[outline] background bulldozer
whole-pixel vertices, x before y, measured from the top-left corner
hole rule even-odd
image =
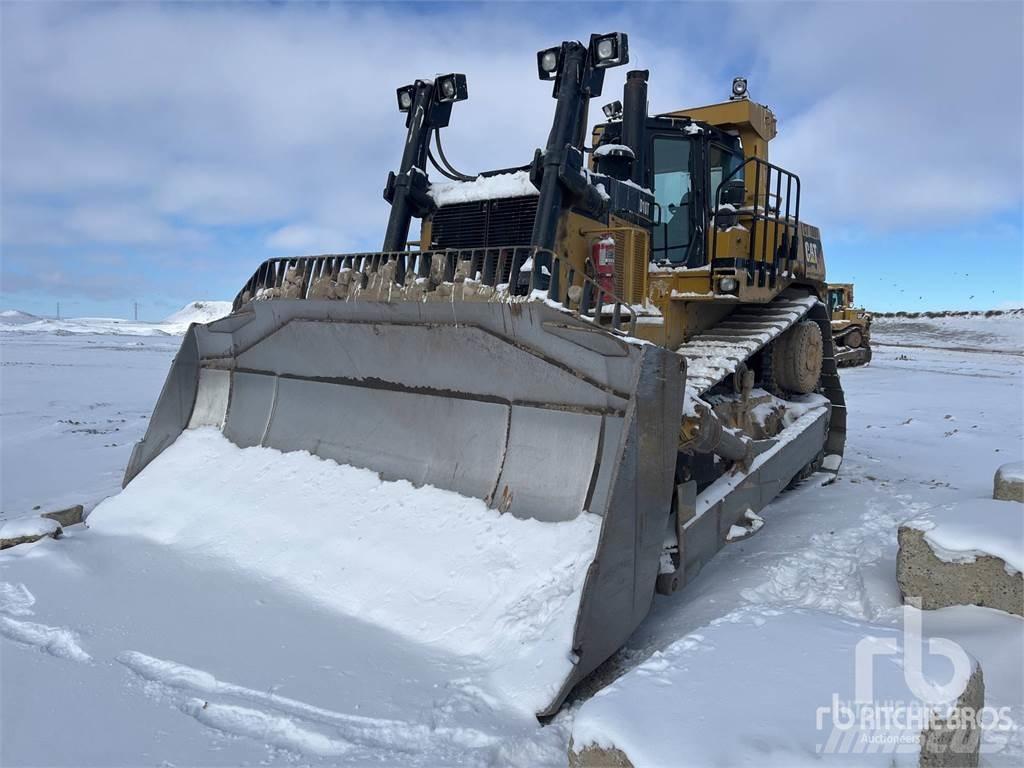
[[[588,132],[588,102],[601,95],[607,69],[628,63],[628,39],[621,33],[562,43],[537,54],[538,77],[552,83],[556,106],[546,145],[526,165],[468,176],[450,165],[439,143],[455,103],[468,97],[466,77],[455,74],[417,81],[396,91],[407,129],[402,166],[389,176],[384,194],[392,209],[380,252],[273,259],[261,264],[237,295],[231,316],[187,332],[144,438],[135,448],[124,481],[129,483],[187,428],[215,426],[236,445],[296,450],[479,498],[503,514],[553,527],[586,513],[601,516],[601,533],[579,597],[574,632],[563,650],[572,663],[537,714],[553,714],[574,686],[621,646],[650,609],[655,590],[669,594],[691,579],[721,547],[760,528],[759,511],[788,486],[818,470],[835,474],[842,459],[846,417],[826,304],[825,266],[819,230],[801,219],[801,179],[768,159],[777,124],[769,108],[751,101],[740,78],[724,103],[656,115],[647,114],[648,71],[628,72],[621,99],[604,106],[605,122]],[[382,563],[381,580],[415,578],[415,564],[397,572]],[[419,240],[408,241],[412,218],[422,219]],[[428,177],[430,165],[446,180]]]
[[[854,285],[849,283],[833,283],[828,285],[828,304],[830,312],[833,341],[836,349],[836,360],[839,367],[864,365],[871,360],[872,352],[870,345],[870,329],[873,316],[864,309],[855,307],[853,295]]]

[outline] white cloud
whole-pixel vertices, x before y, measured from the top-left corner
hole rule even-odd
[[[801,173],[809,214],[829,222],[866,227],[955,227],[981,216],[1020,209],[1022,194],[1022,43],[1023,6],[1018,3],[901,3],[860,3],[788,4],[781,6],[744,6],[749,30],[784,29],[788,45],[769,33],[752,37],[757,59],[752,87],[756,98],[761,79],[772,101],[792,110],[780,110],[780,134],[773,146],[774,158]]]
[[[344,232],[314,225],[304,224],[289,224],[275,231],[266,240],[267,247],[276,250],[286,251],[290,255],[341,253],[351,250],[354,246],[350,245]]]
[[[115,204],[87,204],[74,208],[67,216],[65,224],[68,232],[82,240],[98,243],[162,244],[172,242],[189,234],[175,229],[156,215],[146,206],[119,203]]]
[[[4,242],[80,251],[83,246],[119,242],[139,248],[138,269],[146,270],[147,247],[158,257],[187,245],[186,278],[201,268],[248,271],[265,253],[222,254],[247,231],[270,253],[374,248],[380,243],[388,211],[380,190],[400,156],[405,127],[394,103],[394,87],[440,71],[466,71],[471,99],[456,106],[444,143],[452,163],[467,172],[527,163],[547,136],[554,102],[535,74],[534,51],[571,36],[620,28],[631,34],[631,67],[651,69],[651,112],[716,101],[726,92],[731,76],[747,70],[754,96],[777,107],[781,130],[773,156],[802,174],[806,217],[858,238],[872,228],[955,225],[996,210],[1019,210],[1021,195],[1021,6],[1017,4],[794,4],[602,6],[333,6],[6,4],[0,31],[0,187]],[[612,70],[593,110],[621,95],[622,70]],[[4,264],[30,263],[31,250],[6,250]]]

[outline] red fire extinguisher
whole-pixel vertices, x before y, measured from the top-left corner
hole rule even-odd
[[[596,272],[598,284],[609,293],[614,293],[615,259],[615,241],[613,235],[606,234],[592,244],[592,259]]]

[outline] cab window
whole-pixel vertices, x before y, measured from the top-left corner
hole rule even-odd
[[[743,172],[741,168],[735,174],[729,177],[743,163],[742,155],[718,144],[712,144],[709,148],[710,191],[709,200],[711,207],[717,206],[719,188],[723,180],[728,176],[730,181],[743,182]]]
[[[687,138],[665,137],[656,137],[653,142],[653,189],[656,202],[660,208],[661,223],[653,227],[652,248],[652,260],[679,263],[686,261],[692,234],[692,186],[690,162],[690,142]]]

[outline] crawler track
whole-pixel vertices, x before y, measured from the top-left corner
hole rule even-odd
[[[838,373],[837,361],[832,341],[830,321],[825,306],[814,296],[784,295],[767,304],[741,306],[721,323],[697,335],[676,350],[687,359],[687,385],[696,395],[702,395],[734,372],[739,364],[748,360],[799,321],[806,318],[817,322],[821,328],[824,347],[820,391],[832,402],[832,415],[824,449],[825,457],[822,468],[832,472],[838,471],[845,445],[846,417],[845,399]]]

